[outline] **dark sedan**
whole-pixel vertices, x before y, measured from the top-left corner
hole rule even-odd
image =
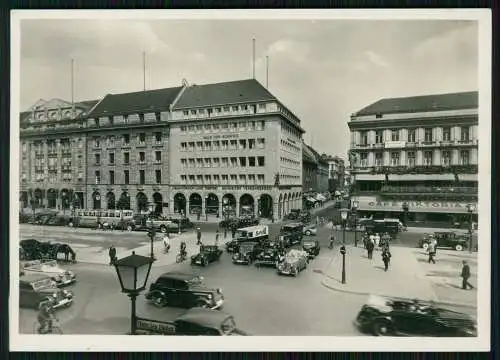
[[[209,264],[210,262],[214,262],[219,260],[222,253],[218,246],[212,245],[202,245],[199,253],[191,257],[191,265],[198,265],[205,266]]]
[[[309,257],[309,258],[313,258],[318,255],[319,255],[320,251],[320,245],[318,240],[305,240],[303,243],[303,250],[307,252]]]
[[[477,337],[476,320],[469,315],[437,307],[433,303],[416,300],[384,297],[374,295],[370,295],[367,302],[360,310],[354,323],[360,331],[370,333],[376,336],[408,336],[431,337]]]

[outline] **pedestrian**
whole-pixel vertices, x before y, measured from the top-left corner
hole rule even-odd
[[[217,228],[215,236],[215,245],[218,246],[219,244],[219,239],[220,233],[219,235],[219,231]]]
[[[374,242],[372,241],[368,241],[367,243],[367,247],[366,247],[368,255],[368,259],[372,259],[374,247]]]
[[[381,246],[380,245],[380,241],[381,239],[379,233],[376,233],[374,237],[375,245],[377,247]]]
[[[108,255],[109,253],[110,262],[109,264],[110,266],[113,265],[116,260],[116,249],[112,244],[109,249]]]
[[[434,257],[436,253],[435,250],[435,246],[433,241],[431,241],[428,245],[427,252],[428,250],[428,262],[430,265],[431,261],[434,265],[436,263]]]
[[[197,229],[197,245],[200,245],[201,243],[201,231],[199,227]]]
[[[233,226],[231,230],[232,234],[232,239],[234,239],[236,234],[236,230],[234,226]]]
[[[369,238],[369,242],[370,242],[374,244],[375,244],[375,235],[374,233],[370,233]]]
[[[470,268],[467,262],[464,259],[461,273],[462,281],[462,289],[466,291],[468,286],[470,289],[474,289],[473,285],[469,282],[470,275]]]
[[[387,249],[382,252],[382,259],[384,263],[384,271],[387,271],[389,266],[391,255],[391,253]]]

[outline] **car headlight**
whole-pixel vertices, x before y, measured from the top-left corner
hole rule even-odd
[[[212,294],[208,294],[208,299],[211,300],[212,300],[213,296]]]

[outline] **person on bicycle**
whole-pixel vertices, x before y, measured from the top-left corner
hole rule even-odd
[[[186,245],[185,241],[182,241],[180,245],[180,252],[181,256],[185,257],[187,254],[186,249]]]
[[[168,236],[168,234],[165,234],[163,238],[164,249],[167,254],[170,248],[170,240]]]
[[[40,325],[38,329],[38,333],[46,333],[51,331],[53,323],[55,319],[54,312],[55,299],[51,297],[51,298],[42,305],[38,313],[37,319]]]
[[[332,234],[330,238],[329,247],[331,249],[333,248],[335,239],[334,235]]]

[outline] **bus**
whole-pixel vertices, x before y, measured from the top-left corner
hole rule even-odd
[[[112,209],[106,210],[98,210],[76,209],[73,217],[69,221],[67,226],[74,227],[81,227],[96,228],[106,224],[112,228],[120,227],[120,224],[125,224],[133,219],[134,213],[132,210],[116,210]]]

